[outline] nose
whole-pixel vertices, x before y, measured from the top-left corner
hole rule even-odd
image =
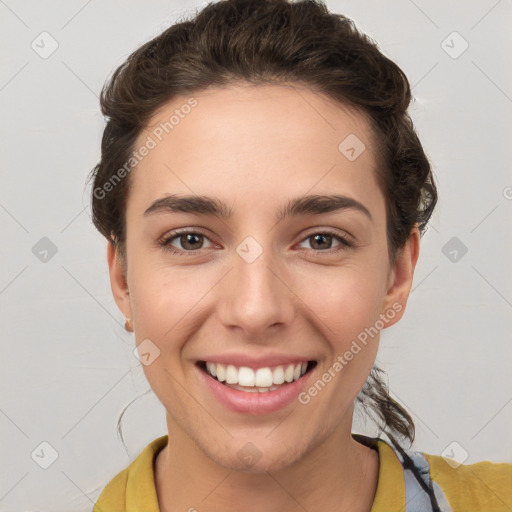
[[[248,260],[236,253],[233,258],[233,268],[226,276],[219,291],[221,295],[217,312],[221,321],[225,327],[232,329],[238,328],[243,331],[242,337],[253,340],[265,340],[279,326],[283,327],[292,323],[295,313],[295,308],[294,304],[296,297],[293,292],[291,279],[283,265],[273,257],[270,249],[266,249],[253,261]]]

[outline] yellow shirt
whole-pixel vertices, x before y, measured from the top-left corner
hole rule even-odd
[[[413,454],[429,466],[426,472],[435,485],[440,507],[443,512],[512,512],[512,463],[493,463],[486,461],[453,467],[440,456],[431,455],[418,452],[406,451],[409,455]],[[155,487],[153,466],[156,455],[167,443],[169,436],[165,435],[151,442],[128,467],[119,473],[106,485],[94,507],[93,512],[160,512]],[[381,439],[368,437],[358,434],[351,434],[357,441],[377,449],[379,456],[379,470],[377,490],[371,512],[425,512],[431,508],[426,508],[421,499],[425,499],[416,481],[412,484],[409,471],[405,472],[399,455],[390,444]]]

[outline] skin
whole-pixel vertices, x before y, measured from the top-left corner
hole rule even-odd
[[[374,337],[307,406],[296,402],[278,412],[257,416],[232,412],[216,401],[198,378],[194,363],[206,355],[244,351],[253,354],[273,352],[303,354],[319,362],[310,381],[315,382],[365,329],[398,304],[403,308],[385,326],[398,322],[404,312],[419,251],[419,234],[416,226],[392,265],[387,255],[385,199],[375,179],[376,151],[370,126],[363,115],[299,85],[233,85],[192,94],[199,104],[133,169],[126,209],[126,271],[114,247],[108,243],[107,252],[113,296],[124,317],[132,319],[137,344],[148,338],[160,349],[160,356],[143,368],[149,383],[166,410],[169,444],[156,456],[155,481],[161,511],[232,511],[237,503],[247,511],[370,511],[377,487],[379,464],[377,452],[353,440],[351,433],[354,401],[366,380],[377,355],[379,336]],[[188,213],[162,212],[148,216],[142,215],[152,202],[168,194],[206,194],[220,199],[234,209],[233,218],[224,219]],[[276,212],[290,199],[307,194],[337,194],[347,195],[365,204],[373,219],[354,209],[275,220]],[[187,239],[176,237],[171,246],[185,253],[181,257],[158,245],[158,240],[176,228],[201,228],[202,237],[187,246]],[[189,97],[175,98],[156,113],[138,140],[137,148],[160,122],[167,120]],[[349,161],[337,148],[349,134],[355,134],[367,148],[355,161]],[[264,250],[254,262],[248,264],[235,250],[247,236],[252,236]],[[244,469],[236,453],[251,441],[262,455],[250,469]],[[341,243],[334,238],[316,243],[312,236],[327,228],[357,243],[336,253]]]

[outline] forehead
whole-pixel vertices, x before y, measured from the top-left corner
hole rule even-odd
[[[372,145],[371,124],[364,113],[304,86],[296,84],[255,85],[243,83],[238,83],[220,87],[213,87],[185,96],[177,96],[156,111],[139,137],[139,143],[149,134],[159,142],[166,138],[171,145],[173,140],[181,144],[190,140],[188,146],[199,144],[218,143],[222,139],[250,145],[254,141],[260,144],[264,142],[269,151],[281,146],[285,151],[294,148],[301,154],[300,147],[311,152],[308,142],[318,144],[320,138],[323,142],[321,146],[337,149],[339,142],[349,135],[356,135],[368,145]],[[244,145],[236,149],[249,149]],[[189,137],[194,130],[193,138]]]
[[[228,199],[235,189],[247,201],[263,195],[267,197],[313,193],[328,193],[332,188],[341,193],[363,196],[379,192],[375,178],[375,146],[370,124],[363,114],[310,89],[296,85],[254,85],[238,84],[220,88],[211,88],[184,96],[177,96],[157,110],[137,139],[135,151],[145,145],[152,147],[137,164],[131,174],[131,185],[141,206],[167,193],[207,194]]]

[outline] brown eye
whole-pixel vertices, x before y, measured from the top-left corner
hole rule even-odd
[[[190,230],[186,231],[174,231],[167,235],[159,241],[160,245],[173,254],[180,255],[184,255],[206,248],[203,247],[205,240],[210,240],[207,236],[199,232]],[[338,234],[330,232],[318,232],[310,235],[305,238],[302,243],[311,239],[310,246],[314,252],[325,252],[330,254],[338,251],[345,250],[354,245],[349,240]],[[332,248],[333,241],[338,241],[338,245]]]
[[[201,234],[190,233],[188,234],[184,234],[180,235],[176,238],[184,249],[193,250],[197,250],[202,243],[204,238]]]
[[[201,233],[189,230],[189,231],[172,232],[161,240],[159,244],[172,253],[179,255],[203,249],[204,241],[209,239]]]
[[[318,234],[310,237],[312,241],[311,245],[315,249],[328,249],[331,247],[326,247],[326,245],[331,245],[334,238],[330,235],[324,234]]]
[[[314,233],[305,238],[303,241],[311,240],[310,245],[313,250],[319,252],[327,252],[325,251],[335,252],[339,250],[343,250],[349,247],[353,247],[353,244],[343,237],[337,234],[329,232],[317,232],[319,233]],[[332,249],[332,246],[333,239],[339,242],[338,246]]]

